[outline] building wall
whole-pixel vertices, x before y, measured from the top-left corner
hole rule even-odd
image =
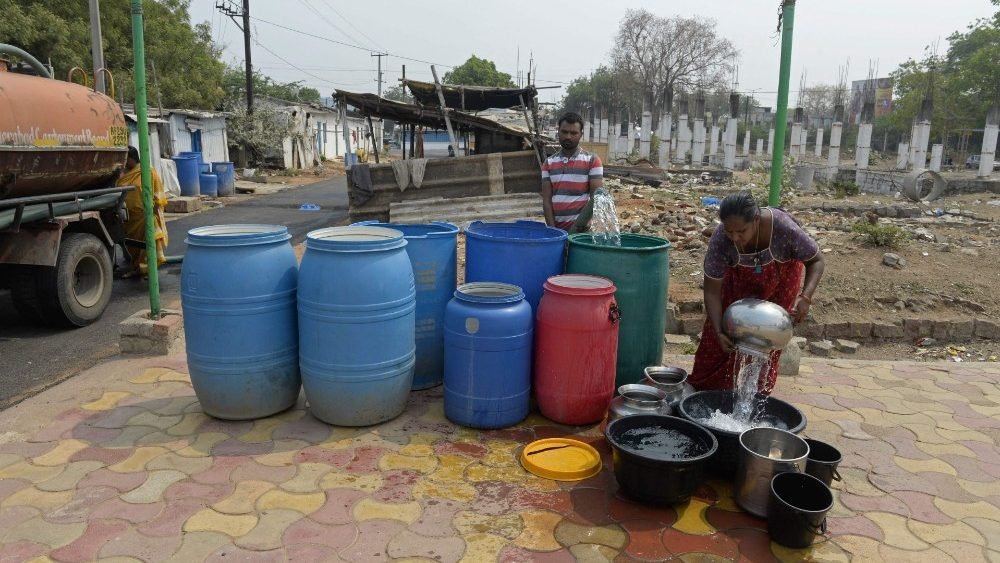
[[[173,113],[168,117],[171,146],[170,154],[175,155],[179,153],[192,150],[192,132],[201,130],[201,138],[203,158],[203,162],[229,161],[225,117],[198,118],[177,113]]]

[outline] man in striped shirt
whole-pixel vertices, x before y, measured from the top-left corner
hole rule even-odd
[[[558,129],[561,151],[546,159],[541,169],[543,209],[546,223],[572,233],[586,231],[590,220],[592,210],[591,199],[598,189],[603,189],[603,167],[599,156],[579,149],[583,128],[583,118],[572,111],[561,116],[558,122]]]

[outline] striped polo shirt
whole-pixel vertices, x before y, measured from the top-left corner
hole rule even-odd
[[[597,155],[579,149],[572,157],[565,157],[561,151],[546,159],[542,167],[541,174],[543,180],[549,180],[552,186],[552,204],[555,226],[564,230],[572,227],[581,212],[590,201],[589,180],[603,178],[603,164]]]

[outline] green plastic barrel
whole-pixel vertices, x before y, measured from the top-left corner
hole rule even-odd
[[[657,237],[634,234],[621,234],[621,247],[596,244],[592,234],[573,234],[569,238],[567,273],[596,275],[611,279],[617,288],[615,298],[622,312],[620,324],[616,376],[616,386],[636,382],[644,376],[644,367],[661,365],[665,330],[669,267],[669,241]]]

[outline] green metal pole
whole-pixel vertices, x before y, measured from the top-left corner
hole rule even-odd
[[[782,7],[782,41],[779,79],[774,142],[772,148],[772,154],[769,199],[768,205],[776,208],[780,203],[783,170],[784,148],[786,133],[786,127],[793,31],[795,0],[784,0]]]
[[[135,108],[138,119],[138,130],[142,193],[145,221],[145,233],[147,261],[149,278],[148,285],[151,319],[158,319],[161,312],[160,303],[157,255],[153,204],[151,171],[150,166],[148,113],[146,87],[142,0],[131,0],[132,29],[134,64]]]

